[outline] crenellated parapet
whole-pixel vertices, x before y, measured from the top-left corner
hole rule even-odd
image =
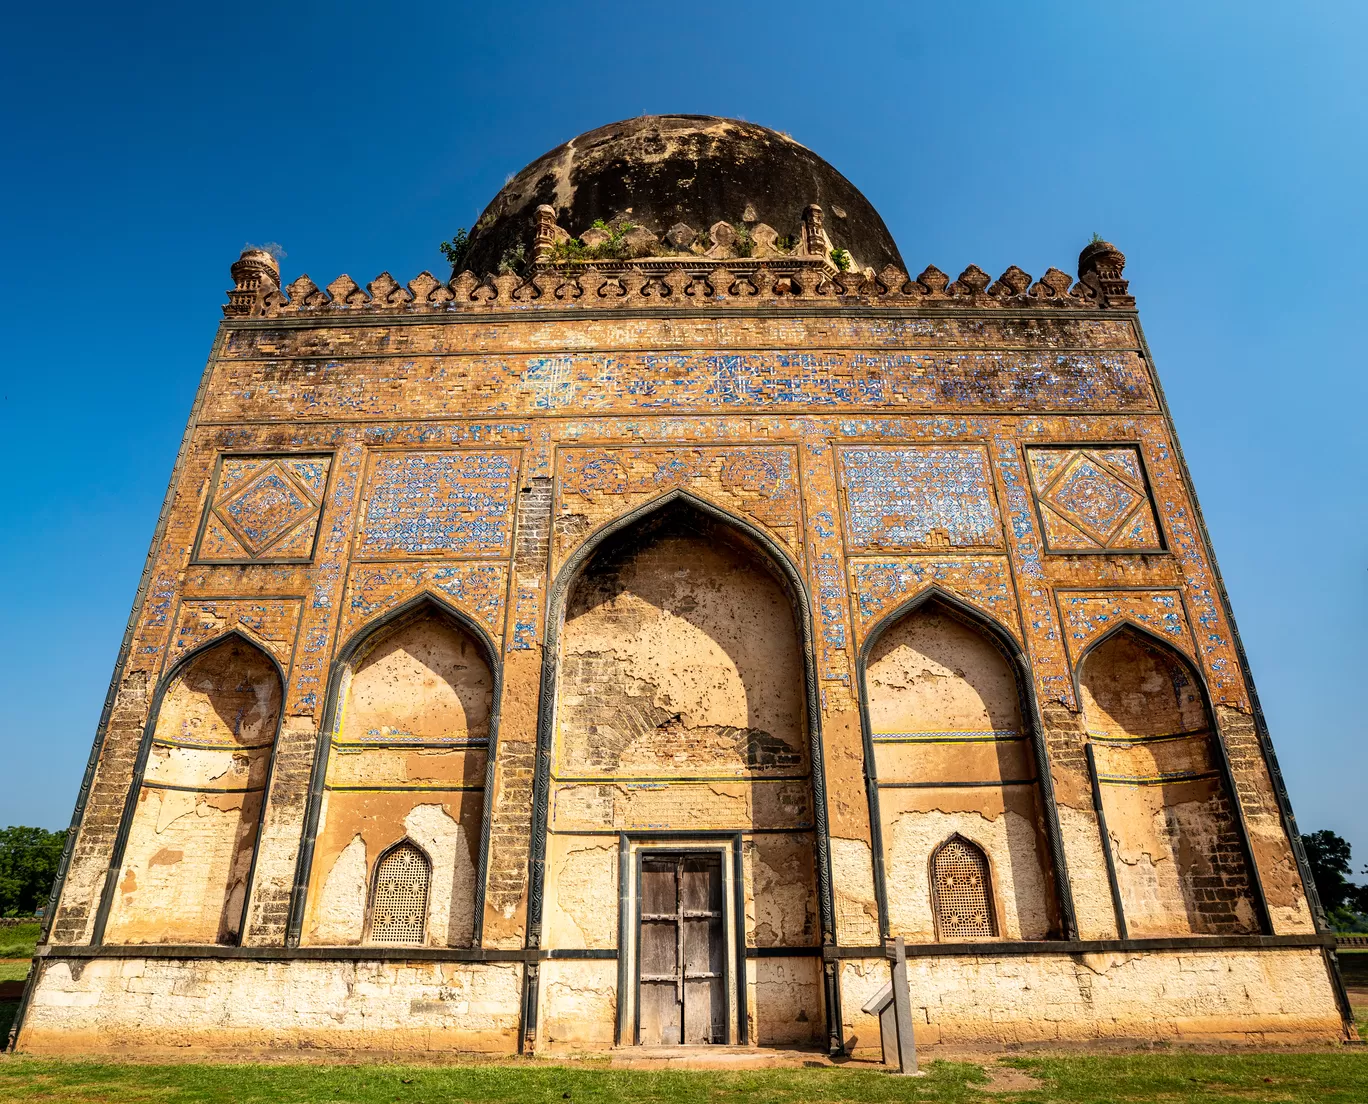
[[[348,310],[390,313],[431,313],[529,308],[621,309],[767,306],[775,303],[927,308],[1075,308],[1133,310],[1136,303],[1123,276],[1125,256],[1108,242],[1093,242],[1080,254],[1077,280],[1053,266],[1036,280],[1014,264],[995,279],[972,263],[954,279],[932,265],[913,278],[897,267],[842,271],[836,266],[822,230],[821,209],[814,205],[805,213],[803,237],[785,252],[763,226],[751,231],[751,241],[742,247],[719,228],[702,237],[708,249],[699,248],[699,235],[683,225],[671,231],[673,250],[651,254],[651,243],[637,242],[634,257],[569,259],[557,247],[569,237],[549,216],[550,209],[540,212],[532,260],[525,274],[510,272],[480,276],[466,270],[443,282],[426,270],[402,286],[386,271],[362,288],[345,274],[321,289],[305,274],[281,290],[273,259],[257,250],[247,250],[232,268],[235,284],[223,313],[233,318],[270,318]]]

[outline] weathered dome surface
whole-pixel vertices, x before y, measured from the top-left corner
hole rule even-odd
[[[626,219],[663,239],[680,222],[701,233],[718,222],[770,225],[782,236],[798,235],[805,207],[815,203],[823,208],[825,230],[834,248],[848,250],[855,268],[903,266],[898,249],[879,214],[859,190],[826,161],[787,136],[756,124],[711,116],[665,115],[638,117],[588,131],[532,162],[505,185],[477,221],[464,266],[478,273],[494,271],[510,252],[530,250],[537,206],[545,203],[556,210],[558,224],[577,237],[598,220]]]

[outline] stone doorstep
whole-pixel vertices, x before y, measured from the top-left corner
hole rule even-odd
[[[610,1064],[615,1067],[628,1068],[745,1069],[811,1067],[830,1067],[883,1069],[882,1062],[868,1059],[848,1059],[834,1060],[822,1050],[791,1050],[744,1046],[699,1045],[695,1046],[656,1047],[635,1046],[615,1048],[610,1052]]]

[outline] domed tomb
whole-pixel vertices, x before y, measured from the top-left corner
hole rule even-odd
[[[531,258],[538,206],[554,208],[558,226],[591,247],[607,236],[593,225],[599,221],[628,238],[616,257],[691,255],[715,258],[780,255],[805,249],[804,217],[811,204],[821,207],[818,225],[827,238],[823,250],[846,250],[852,269],[903,267],[898,249],[879,214],[855,186],[827,162],[786,135],[752,123],[710,116],[667,115],[639,117],[590,130],[538,158],[506,183],[476,222],[462,266],[478,273],[521,268]]]

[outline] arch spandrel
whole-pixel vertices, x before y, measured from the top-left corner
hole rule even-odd
[[[229,599],[188,599],[178,608],[175,627],[170,637],[165,656],[165,669],[169,671],[184,658],[225,633],[236,633],[275,659],[283,671],[289,669],[301,612],[301,601],[295,598]]]
[[[799,564],[803,562],[802,507],[798,492],[798,449],[789,445],[737,446],[579,447],[557,449],[551,568],[552,577],[606,526],[673,492],[682,491],[713,506],[719,513],[736,515],[764,532]]]
[[[439,605],[457,610],[467,616],[497,643],[501,643],[504,629],[508,568],[504,562],[461,562],[452,563],[356,564],[350,569],[340,619],[340,638],[351,641],[383,618],[426,598]]]
[[[1181,592],[1167,589],[1142,590],[1058,590],[1056,596],[1061,615],[1064,640],[1071,666],[1076,669],[1087,652],[1106,636],[1127,624],[1180,652],[1188,662],[1199,664],[1198,655]]]
[[[855,614],[857,648],[862,647],[883,621],[896,610],[912,603],[932,592],[944,593],[976,611],[989,621],[1002,627],[1020,645],[1024,644],[1011,574],[1005,557],[951,557],[852,559],[849,566],[856,592],[852,595]]]

